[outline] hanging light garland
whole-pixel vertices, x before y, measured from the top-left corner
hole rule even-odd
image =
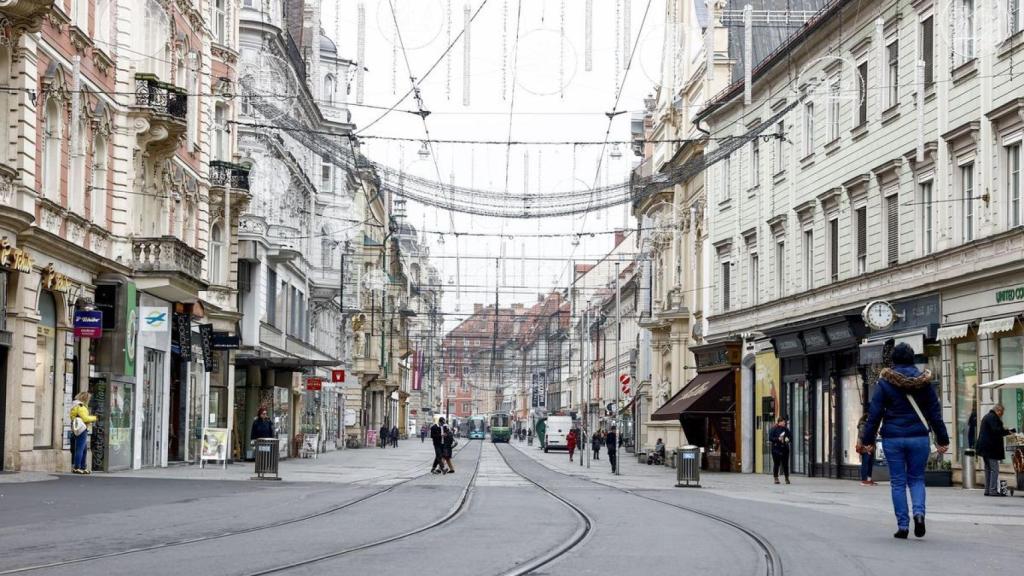
[[[593,64],[592,60],[593,54],[593,0],[586,0],[585,7],[585,71],[590,72],[593,68]]]
[[[364,1],[360,0],[357,6],[357,55],[356,78],[356,100],[357,104],[364,104],[365,79],[364,72],[366,68],[366,9]],[[340,6],[336,9],[336,13],[340,11]]]
[[[451,100],[452,62],[452,51],[449,50],[445,57],[446,75],[445,90],[446,100]],[[446,35],[447,45],[450,46],[452,42],[452,0],[446,0]]]
[[[506,98],[508,93],[508,82],[507,78],[508,72],[508,23],[509,17],[508,8],[508,0],[504,0],[502,10],[502,16],[503,20],[502,25],[502,74],[501,95],[503,102]]]
[[[560,5],[559,43],[559,96],[564,99],[566,83],[565,80],[565,69],[566,23],[566,0],[561,0]]]
[[[463,68],[463,106],[470,106],[471,83],[471,12],[470,5],[466,3],[463,10],[464,18],[464,39]]]
[[[622,0],[615,0],[615,47],[614,60],[615,64],[614,71],[614,83],[613,88],[617,90],[619,85],[621,75],[622,63],[621,59],[623,38],[619,31],[622,29]]]
[[[622,32],[624,49],[622,55],[622,65],[624,66],[628,64],[630,48],[632,45],[631,18],[631,0],[623,0],[623,23]]]

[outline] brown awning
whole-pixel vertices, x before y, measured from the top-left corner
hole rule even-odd
[[[734,412],[736,402],[735,395],[735,378],[734,369],[727,369],[698,374],[666,403],[651,415],[651,419],[657,421],[665,421],[678,420],[682,414],[704,415],[729,414]]]

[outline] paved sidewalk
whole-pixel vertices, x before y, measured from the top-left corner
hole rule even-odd
[[[863,487],[857,481],[793,476],[791,485],[775,485],[771,476],[762,474],[714,473],[701,471],[701,491],[731,498],[795,506],[851,516],[875,517],[880,510],[891,515],[890,489],[887,481],[874,487]],[[612,475],[605,450],[600,453],[600,460],[590,462],[590,467],[580,466],[578,451],[575,463],[569,463],[566,451],[543,453],[537,445],[529,446],[525,443],[511,442],[513,446],[551,469],[592,480],[607,485],[630,490],[684,490],[675,486],[676,469],[665,466],[650,466],[638,463],[636,454],[620,452],[620,476]],[[1005,498],[985,498],[981,490],[966,490],[959,488],[929,488],[927,493],[929,519],[977,524],[1024,526],[1024,495]]]

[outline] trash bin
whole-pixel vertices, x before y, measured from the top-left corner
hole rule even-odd
[[[963,462],[962,475],[962,489],[976,489],[976,462],[975,458],[976,454],[976,450],[968,448],[963,451],[962,464]]]
[[[677,474],[677,487],[700,487],[700,468],[701,458],[700,454],[701,448],[697,446],[687,445],[675,451],[675,458]]]
[[[256,475],[252,479],[267,480],[281,480],[278,474],[279,454],[279,441],[275,438],[260,438],[255,441],[255,471]]]

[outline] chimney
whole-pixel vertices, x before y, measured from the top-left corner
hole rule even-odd
[[[622,243],[625,238],[625,230],[621,229],[617,229],[614,233],[614,246],[617,247]]]
[[[482,311],[483,307],[483,303],[475,303],[474,306],[474,314],[478,314]]]

